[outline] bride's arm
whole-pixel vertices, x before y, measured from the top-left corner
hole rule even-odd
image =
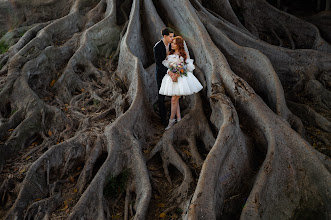
[[[191,72],[195,69],[195,65],[193,64],[194,60],[192,59],[188,58],[185,60],[186,66],[188,71]]]
[[[169,68],[169,66],[168,55],[165,60],[162,61],[162,63],[165,67]]]

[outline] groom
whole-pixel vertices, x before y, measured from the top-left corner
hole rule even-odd
[[[164,61],[168,52],[171,48],[171,42],[173,41],[174,37],[174,32],[171,28],[165,27],[161,32],[161,33],[163,37],[160,41],[156,43],[153,49],[155,61],[156,61],[156,76],[158,88],[158,92],[161,86],[162,80],[165,75],[167,71],[167,69],[162,63],[163,59]],[[162,123],[165,127],[167,126],[166,113],[166,111],[164,101],[165,96],[163,95],[158,94],[158,99],[159,111]]]

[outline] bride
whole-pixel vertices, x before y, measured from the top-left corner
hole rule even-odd
[[[196,77],[192,73],[195,68],[193,64],[193,59],[190,59],[188,50],[185,42],[181,36],[176,36],[171,44],[171,50],[168,54],[166,59],[161,63],[168,68],[167,73],[162,80],[161,86],[159,92],[159,94],[170,96],[172,96],[171,101],[171,113],[168,126],[165,129],[167,130],[175,124],[176,122],[175,116],[177,116],[177,123],[181,120],[180,108],[179,103],[179,98],[183,95],[190,95],[198,92],[203,88],[201,84]],[[180,75],[173,72],[169,69],[174,63],[179,64],[183,64],[186,74]]]

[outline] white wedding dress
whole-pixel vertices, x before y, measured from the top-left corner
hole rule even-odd
[[[187,76],[179,76],[177,82],[173,82],[171,78],[168,74],[165,75],[162,81],[159,93],[160,94],[168,96],[174,96],[191,95],[191,94],[199,92],[203,87],[196,77],[192,73],[195,68],[194,64],[193,63],[193,59],[186,58],[185,62],[187,69]],[[174,55],[168,55],[166,59],[161,63],[168,68],[169,68],[170,63],[174,62],[178,62],[180,61],[184,63],[183,61],[183,57],[180,56],[176,54],[172,54]]]

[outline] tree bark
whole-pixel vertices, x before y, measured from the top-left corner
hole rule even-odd
[[[328,219],[331,215],[331,177],[330,173],[331,103],[331,47],[329,39],[324,39],[315,25],[278,10],[262,0],[214,0],[210,1],[188,0],[99,0],[89,1],[81,0],[40,2],[36,1],[3,1],[1,5],[0,30],[6,31],[1,40],[12,47],[0,56],[0,217],[4,219],[123,219],[157,219],[163,216],[175,219],[299,219],[303,218]],[[154,108],[158,95],[152,46],[161,38],[160,31],[168,25],[185,39],[196,66],[195,74],[204,87],[200,93],[181,98],[182,120],[165,132]],[[16,13],[23,13],[17,24],[2,22],[4,18],[12,18]],[[11,24],[12,31],[8,30],[5,24]],[[29,12],[30,8],[36,8],[34,13]]]

